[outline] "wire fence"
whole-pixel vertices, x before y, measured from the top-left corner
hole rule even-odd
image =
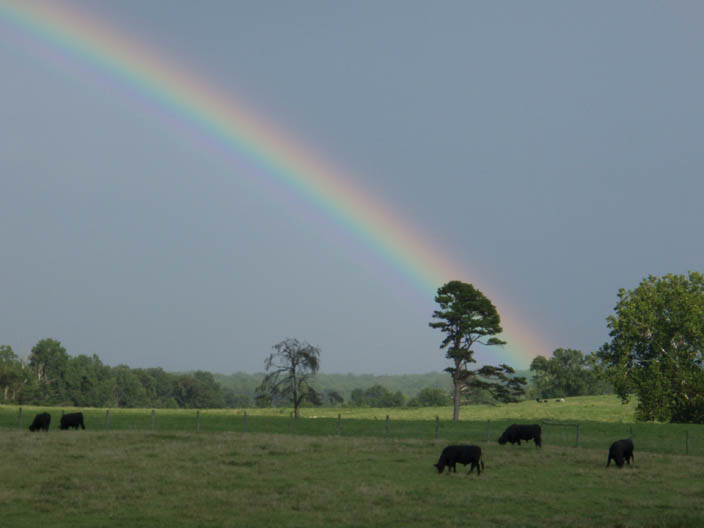
[[[616,439],[632,438],[639,451],[683,455],[704,456],[704,424],[659,424],[643,423],[631,424],[600,422],[569,422],[517,420],[460,421],[442,420],[438,417],[433,420],[405,420],[393,419],[388,415],[380,419],[344,418],[342,412],[335,418],[295,418],[292,412],[279,416],[263,416],[242,411],[204,410],[187,411],[115,409],[87,409],[83,411],[86,429],[94,431],[126,430],[160,432],[226,432],[315,435],[358,437],[381,437],[393,439],[417,439],[442,440],[452,443],[495,443],[503,431],[513,423],[537,423],[541,425],[543,446],[552,446],[605,449]],[[24,412],[20,406],[14,413],[4,409],[0,413],[0,429],[26,431],[36,414],[35,410]],[[50,430],[58,430],[64,410],[49,409],[52,418]]]

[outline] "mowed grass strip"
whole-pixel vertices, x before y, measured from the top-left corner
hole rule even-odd
[[[459,465],[457,474],[438,474],[433,465],[446,441],[222,432],[217,433],[118,431],[85,431],[34,433],[3,430],[0,439],[3,461],[0,467],[0,514],[3,526],[136,526],[140,527],[231,526],[304,526],[515,526],[701,526],[704,522],[704,458],[635,452],[635,465],[623,469],[605,468],[607,450],[586,448],[482,445],[486,470],[481,476],[465,475],[467,468]]]

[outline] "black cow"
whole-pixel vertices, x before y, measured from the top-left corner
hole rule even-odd
[[[630,465],[630,461],[634,461],[633,451],[634,447],[633,441],[630,439],[623,439],[615,441],[610,447],[606,468],[610,465],[611,460],[614,460],[615,464],[620,468],[624,466],[624,461]]]
[[[35,432],[33,431],[43,430],[46,432],[48,432],[51,419],[51,415],[45,412],[36,415],[32,423],[29,427],[29,431]]]
[[[66,414],[61,417],[60,428],[61,430],[65,430],[69,428],[69,427],[73,427],[77,430],[80,424],[82,429],[85,429],[83,415],[80,411],[76,413],[72,413]]]
[[[541,428],[539,424],[527,425],[523,425],[513,424],[507,428],[499,438],[497,443],[503,445],[507,442],[520,445],[520,441],[533,439],[536,446],[541,448]]]
[[[451,445],[444,448],[441,454],[437,464],[433,464],[441,474],[447,465],[448,468],[448,474],[453,471],[456,473],[456,464],[460,463],[464,465],[471,464],[470,469],[467,474],[470,474],[476,466],[478,477],[484,468],[484,463],[482,459],[481,447],[473,445]]]

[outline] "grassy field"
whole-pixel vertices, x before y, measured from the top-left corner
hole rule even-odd
[[[558,403],[552,400],[548,403],[538,403],[534,401],[526,401],[514,404],[500,404],[495,406],[479,405],[462,406],[460,420],[471,421],[541,419],[560,421],[580,420],[625,423],[635,423],[634,417],[635,401],[623,405],[615,395],[604,395],[569,398],[563,403]],[[444,422],[452,419],[452,407],[397,408],[301,408],[301,417],[314,418],[336,418],[340,413],[343,419],[382,420],[388,415],[394,420],[435,420],[437,415]],[[245,411],[248,416],[288,417],[291,408],[253,408],[247,409],[206,410],[200,412],[209,415],[222,414],[232,417],[241,417]],[[111,409],[111,413],[130,418],[140,427],[151,427],[151,409]],[[17,406],[0,406],[0,427],[10,427],[17,424]],[[195,415],[195,410],[171,410],[164,409],[156,411],[158,415],[176,416],[180,414],[191,416]],[[104,422],[105,409],[83,409],[98,420]],[[25,408],[27,418],[36,412],[46,408],[29,406]],[[49,409],[49,413],[57,411],[59,416],[62,408]]]
[[[105,409],[83,409],[87,430],[58,431],[61,408],[23,407],[21,428],[18,406],[0,406],[0,527],[54,526],[207,527],[449,526],[633,526],[704,526],[704,425],[634,423],[632,403],[625,406],[612,396],[567,399],[566,403],[525,402],[513,405],[463,407],[460,422],[451,422],[451,408],[399,409],[303,409],[301,420],[290,420],[290,409],[250,409],[244,410],[202,410],[197,421],[193,410],[110,409],[109,427]],[[483,448],[486,471],[479,477],[464,474],[438,475],[433,466],[445,444],[476,443]],[[514,422],[543,424],[543,447],[498,445],[495,440],[506,426]],[[604,469],[610,442],[632,434],[636,446],[633,467]],[[47,410],[53,416],[49,434],[26,431],[35,413]],[[688,436],[690,456],[684,456]]]
[[[704,425],[637,423],[633,420],[634,402],[624,406],[616,396],[568,398],[565,403],[539,403],[530,401],[507,405],[462,407],[460,422],[451,422],[452,408],[398,408],[386,409],[364,408],[310,408],[302,410],[302,419],[290,420],[291,409],[227,409],[199,411],[199,423],[195,410],[155,410],[153,432],[195,432],[197,427],[201,433],[224,432],[238,432],[316,436],[363,437],[430,440],[436,439],[436,416],[438,420],[437,438],[451,442],[494,442],[505,428],[512,423],[543,423],[543,441],[546,446],[579,447],[602,449],[615,439],[632,436],[639,451],[667,454],[686,454],[704,456]],[[110,409],[109,428],[106,419],[106,409],[82,409],[88,431],[152,431],[152,409]],[[18,430],[18,408],[14,406],[0,406],[0,430]],[[61,410],[41,407],[23,407],[22,429],[26,430],[36,412],[47,410],[52,414],[52,429],[58,429]],[[387,430],[386,415],[389,419]]]
[[[371,527],[450,527],[461,526],[514,527],[691,527],[704,525],[704,457],[665,455],[636,451],[633,467],[605,469],[606,450],[550,446],[499,446],[494,442],[483,444],[485,471],[480,477],[465,474],[461,465],[457,474],[438,475],[433,466],[446,440],[319,436],[227,432],[71,431],[44,434],[6,429],[0,433],[0,449],[4,456],[0,469],[0,526],[15,528],[42,526],[63,527]]]

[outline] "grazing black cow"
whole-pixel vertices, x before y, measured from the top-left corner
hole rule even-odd
[[[630,439],[623,439],[615,441],[610,447],[606,468],[610,465],[611,460],[614,460],[615,464],[620,468],[624,466],[624,461],[630,465],[630,461],[634,461],[633,451],[634,447],[633,441]]]
[[[507,428],[499,438],[497,443],[503,445],[507,442],[520,445],[520,441],[533,439],[536,446],[541,448],[541,428],[539,424],[527,425],[523,425],[513,424]]]
[[[69,427],[73,427],[77,430],[80,424],[82,429],[85,429],[83,418],[83,414],[80,412],[72,413],[66,414],[61,417],[60,428],[61,430],[65,430],[69,428]]]
[[[470,474],[476,466],[478,477],[484,468],[484,463],[482,459],[481,447],[473,445],[451,445],[444,448],[441,454],[437,464],[434,464],[440,474],[443,472],[445,467],[448,466],[448,474],[453,471],[456,473],[456,464],[460,463],[464,465],[471,464],[470,469],[467,474]]]
[[[29,431],[35,432],[33,431],[43,430],[46,432],[48,432],[51,419],[51,415],[45,412],[36,415],[32,423],[29,427]]]

